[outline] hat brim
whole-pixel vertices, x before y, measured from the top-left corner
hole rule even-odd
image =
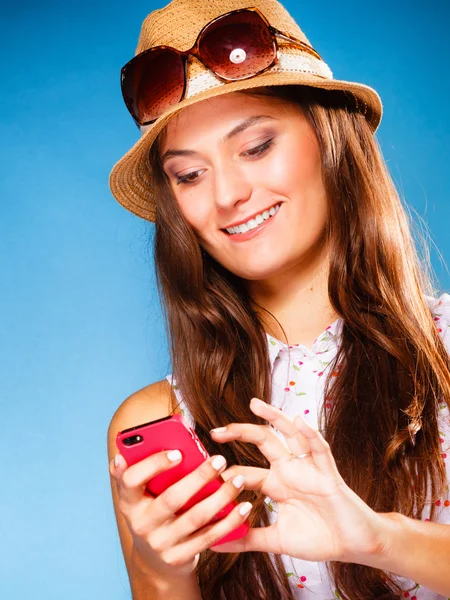
[[[125,155],[114,165],[109,178],[109,185],[113,195],[120,204],[136,215],[146,220],[154,222],[156,214],[149,157],[149,153],[152,145],[158,135],[171,119],[184,108],[197,102],[224,94],[257,87],[287,85],[303,85],[330,90],[340,90],[352,93],[365,105],[365,116],[373,133],[377,130],[382,117],[382,102],[376,91],[370,87],[362,84],[340,80],[328,79],[306,73],[290,72],[268,73],[270,72],[244,80],[236,81],[208,89],[184,100],[170,109],[145,131],[141,137]]]

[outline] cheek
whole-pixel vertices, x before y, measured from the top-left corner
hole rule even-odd
[[[283,153],[275,154],[272,174],[280,181],[284,180],[288,186],[307,191],[311,187],[317,187],[317,182],[321,180],[321,172],[320,155],[316,144],[308,139],[300,140],[293,138],[291,142],[286,145]]]
[[[181,211],[188,222],[197,233],[201,232],[209,222],[211,217],[211,208],[209,202],[207,202],[203,194],[193,189],[180,194],[177,201]]]
[[[270,182],[269,185],[293,201],[293,209],[300,211],[305,218],[316,218],[322,216],[326,206],[325,192],[322,179],[322,171],[319,151],[316,143],[308,140],[300,144],[295,142],[286,145],[282,153],[274,153],[270,166],[265,172],[266,181]]]

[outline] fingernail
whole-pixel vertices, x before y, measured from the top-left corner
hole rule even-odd
[[[226,431],[227,428],[225,426],[223,427],[216,428],[211,430],[210,433],[215,433],[220,432],[218,433]]]
[[[214,458],[211,463],[213,467],[215,470],[219,470],[226,464],[226,460],[224,456],[220,455]]]
[[[114,460],[114,464],[115,468],[119,467],[120,463],[120,455],[119,453],[115,455]]]
[[[249,502],[245,502],[239,509],[239,513],[243,516],[249,513],[252,508],[252,504]]]
[[[166,452],[168,453],[167,454],[167,459],[168,457],[169,461],[174,462],[182,458],[182,456],[181,452],[177,449]]]
[[[245,479],[243,475],[237,475],[232,481],[232,483],[235,487],[239,489],[243,484]]]

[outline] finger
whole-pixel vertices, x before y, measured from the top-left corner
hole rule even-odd
[[[265,425],[260,425],[244,423],[232,423],[224,427],[211,430],[211,435],[215,441],[222,443],[237,440],[255,444],[266,458],[272,463],[282,457],[289,456],[289,450],[273,429]]]
[[[269,473],[269,469],[254,467],[245,467],[236,465],[231,467],[222,473],[222,478],[226,481],[233,479],[236,475],[241,474],[244,476],[245,480],[244,488],[248,490],[261,490],[265,480]]]
[[[127,468],[123,469],[120,460],[115,476],[120,501],[130,504],[137,502],[142,499],[145,492],[146,484],[158,474],[163,472],[171,468],[180,463],[182,456],[180,452],[172,450],[170,451],[158,452]]]
[[[328,473],[332,472],[336,475],[340,476],[333,456],[328,443],[318,430],[309,425],[301,415],[297,415],[294,420],[294,424],[300,434],[308,443],[315,464],[320,471],[324,473]]]
[[[250,405],[252,412],[268,421],[274,427],[284,435],[288,448],[292,454],[302,454],[310,452],[310,448],[308,440],[303,437],[298,435],[298,430],[294,424],[294,421],[277,408],[257,398],[252,398]]]
[[[207,484],[217,478],[219,474],[226,468],[226,460],[222,455],[217,455],[209,458],[193,471],[168,488],[153,501],[151,509],[151,523],[152,527],[156,527],[160,526],[175,515],[189,500]]]
[[[249,502],[244,502],[236,506],[226,517],[215,523],[206,527],[195,533],[183,542],[174,547],[169,550],[170,558],[171,562],[181,560],[188,555],[193,555],[202,552],[217,542],[239,526],[243,524],[247,518],[251,510],[252,506]]]
[[[257,528],[251,528],[245,537],[221,544],[211,546],[211,550],[218,552],[231,552],[235,553],[254,551],[271,552],[272,545],[271,540],[273,537],[274,526],[272,526]]]
[[[218,490],[203,500],[200,501],[186,512],[164,528],[164,535],[174,543],[178,543],[210,523],[216,515],[230,503],[235,500],[243,488],[245,480],[244,476],[240,473],[221,485]]]

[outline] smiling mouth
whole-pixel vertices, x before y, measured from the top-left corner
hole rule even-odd
[[[270,208],[258,214],[254,217],[250,219],[246,222],[236,226],[221,230],[225,232],[229,235],[233,235],[245,233],[254,229],[255,229],[265,222],[271,219],[278,211],[281,205],[282,204],[278,203]]]

